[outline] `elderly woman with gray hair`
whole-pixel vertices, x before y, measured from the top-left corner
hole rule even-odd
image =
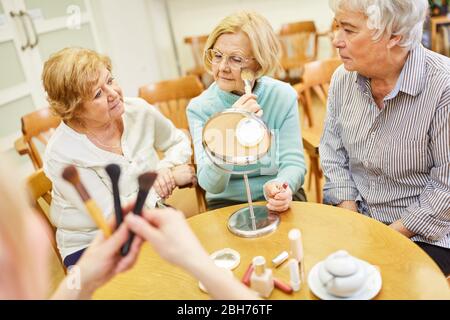
[[[430,51],[421,45],[423,25],[428,9],[428,0],[330,0],[330,5],[335,14],[337,29],[333,43],[338,50],[344,64],[334,74],[330,88],[326,122],[320,146],[321,161],[326,180],[324,188],[324,202],[359,212],[382,222],[412,240],[430,255],[446,275],[450,274],[450,59]]]

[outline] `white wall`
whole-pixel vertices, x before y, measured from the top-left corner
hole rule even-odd
[[[182,41],[185,37],[210,33],[222,18],[231,13],[244,9],[257,11],[268,19],[277,32],[282,24],[292,22],[304,20],[314,20],[319,31],[325,31],[329,29],[334,16],[328,5],[328,0],[215,0],[167,0],[169,5],[176,41],[182,67],[186,70],[193,66],[193,60],[190,48]],[[319,47],[319,57],[325,57],[330,55],[330,45],[329,40],[323,38],[320,42]]]
[[[213,0],[91,0],[94,15],[99,33],[99,40],[103,51],[111,57],[113,62],[115,75],[127,96],[136,96],[138,87],[144,84],[165,79],[175,78],[179,76],[175,52],[177,52],[182,73],[193,66],[193,58],[190,48],[184,42],[184,37],[196,35],[208,34],[222,18],[229,14],[242,9],[255,10],[269,19],[276,32],[285,23],[304,20],[314,20],[319,31],[329,30],[333,16],[331,11],[328,7],[328,0]],[[330,53],[330,45],[328,39],[321,39],[319,46],[319,57],[327,57]],[[171,36],[170,23],[173,29],[174,40]]]
[[[113,64],[113,73],[124,91],[125,96],[137,96],[137,90],[141,85],[162,79],[165,74],[160,70],[159,55],[157,48],[157,42],[154,36],[154,26],[150,17],[149,8],[146,0],[92,0],[91,2],[94,16],[99,34],[98,35],[102,51],[111,57]]]

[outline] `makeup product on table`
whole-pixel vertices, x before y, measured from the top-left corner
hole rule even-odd
[[[245,284],[246,286],[250,286],[250,278],[254,270],[254,267],[252,262],[248,267],[241,280],[241,282]]]
[[[149,172],[142,174],[138,177],[139,189],[136,202],[133,211],[132,209],[133,214],[141,215],[142,210],[149,192],[149,191],[157,177],[157,173],[153,172]],[[132,242],[134,238],[134,233],[130,232],[129,237],[127,241],[122,248],[121,253],[124,257],[129,251],[131,247]]]
[[[276,268],[282,264],[288,259],[289,255],[287,251],[284,251],[279,254],[279,255],[272,259],[272,263],[275,268]]]
[[[289,268],[290,272],[290,283],[294,291],[299,291],[301,286],[300,276],[300,272],[299,267],[297,260],[293,259],[290,259],[288,263]]]
[[[280,290],[285,293],[290,294],[293,292],[293,288],[288,284],[285,283],[278,279],[274,278],[273,277],[274,287]]]
[[[102,212],[95,202],[91,197],[84,186],[81,181],[77,170],[75,166],[71,165],[63,169],[62,177],[67,181],[72,184],[80,196],[87,210],[91,217],[94,221],[98,228],[101,229],[105,237],[108,238],[111,234],[111,230],[109,226],[106,221]]]
[[[253,260],[254,271],[250,278],[250,285],[252,289],[259,293],[260,297],[268,298],[272,292],[274,288],[274,283],[273,279],[272,270],[266,267],[266,262],[264,256],[256,256]]]
[[[120,177],[121,171],[120,167],[116,164],[110,164],[105,167],[105,170],[109,176],[112,184],[113,197],[114,203],[114,209],[116,221],[116,229],[118,229],[120,225],[123,221],[123,215],[120,197],[120,195],[118,183]]]
[[[299,229],[291,229],[288,234],[288,236],[290,244],[290,253],[292,258],[296,260],[299,266],[300,272],[300,280],[304,282],[304,254],[303,249],[302,238],[301,233]]]
[[[237,251],[230,248],[225,248],[214,252],[210,255],[210,259],[211,258],[215,264],[215,265],[221,268],[232,270],[236,268],[240,263],[240,255]]]

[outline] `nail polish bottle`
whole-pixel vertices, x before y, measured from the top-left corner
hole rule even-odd
[[[251,288],[257,292],[261,297],[268,298],[273,290],[274,288],[274,283],[273,279],[272,270],[266,267],[266,262],[264,256],[258,256],[253,259],[254,271],[251,276],[250,283]]]

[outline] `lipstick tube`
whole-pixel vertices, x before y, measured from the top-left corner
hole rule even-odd
[[[290,294],[293,292],[293,288],[288,284],[285,283],[278,279],[274,278],[273,280],[274,284],[274,287],[280,290],[285,293]]]
[[[294,291],[299,291],[301,286],[300,273],[299,267],[298,263],[296,259],[290,259],[288,263],[289,268],[290,272],[290,283]]]
[[[279,266],[288,259],[289,255],[287,251],[284,251],[279,254],[279,255],[272,259],[272,263],[275,268]]]
[[[248,267],[242,279],[241,278],[241,282],[245,284],[246,286],[250,286],[250,278],[252,273],[254,269],[253,263],[251,263]]]
[[[291,229],[288,234],[288,236],[290,244],[291,257],[297,260],[298,263],[302,262],[303,258],[303,251],[302,238],[301,233],[299,229]]]

